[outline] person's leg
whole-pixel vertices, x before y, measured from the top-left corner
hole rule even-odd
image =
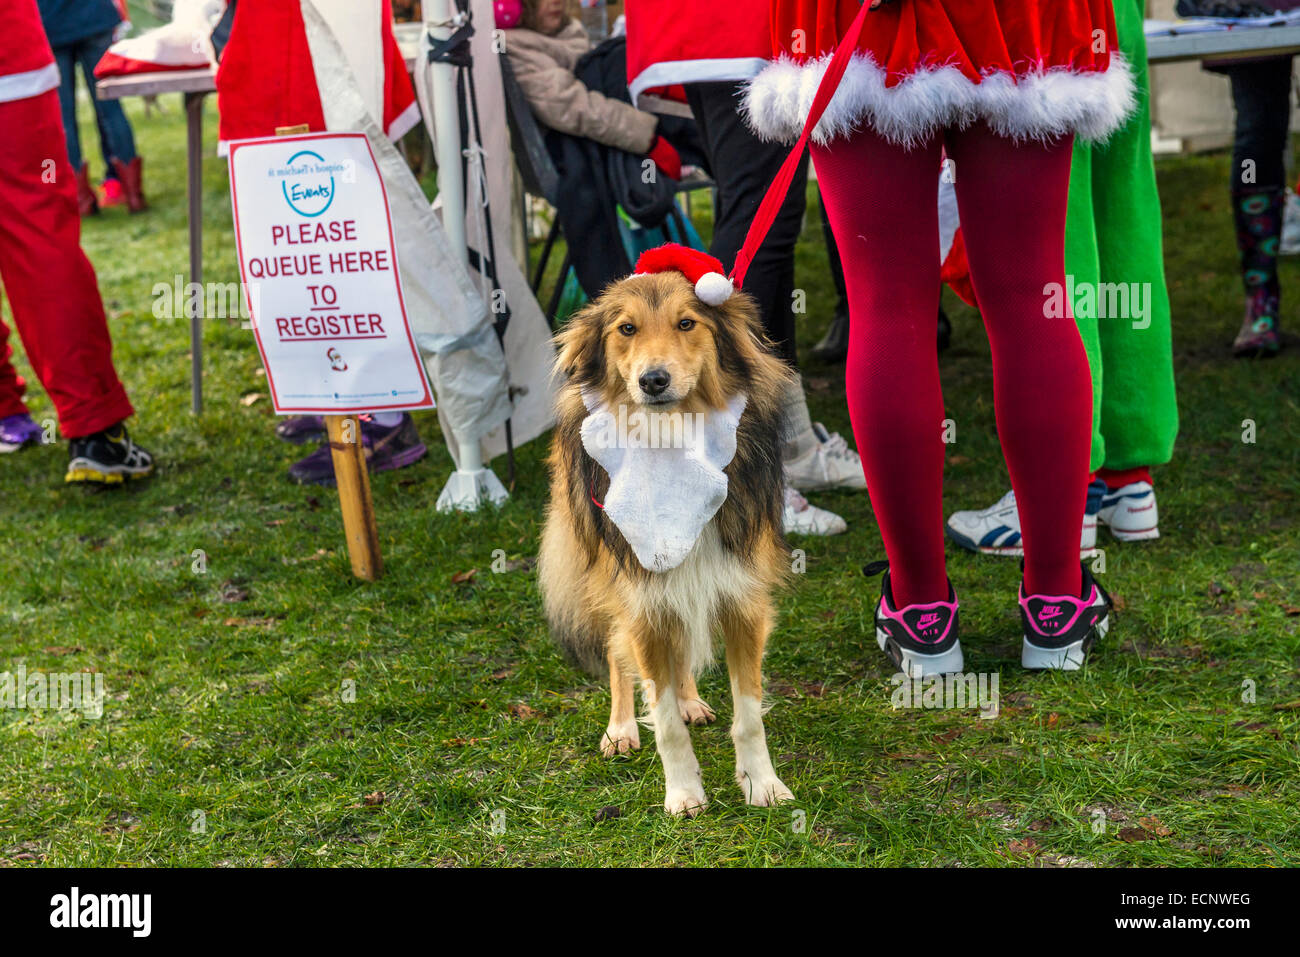
[[[947,135],[948,154],[958,163],[957,194],[973,282],[992,350],[995,409],[999,432],[1019,510],[1025,554],[1025,592],[1032,595],[1080,595],[1079,537],[1084,515],[1092,416],[1092,389],[1086,353],[1077,327],[1068,309],[1052,309],[1049,290],[1065,288],[1064,245],[1072,143],[1068,137],[1048,144],[1014,143],[981,124]]]
[[[1285,200],[1285,175],[1283,157],[1288,141],[1292,57],[1283,57],[1229,67],[1236,117],[1231,192],[1247,302],[1244,322],[1233,348],[1238,355],[1271,354],[1277,352],[1280,299],[1277,263]]]
[[[94,107],[107,169],[112,172],[114,166],[112,159],[128,164],[137,156],[133,132],[120,100],[114,99],[104,100],[97,96],[94,69],[112,43],[112,31],[82,41],[75,47],[76,57],[82,71]]]
[[[890,143],[868,130],[825,147],[813,146],[812,153],[827,210],[843,262],[850,308],[850,337],[846,368],[846,396],[872,503],[888,556],[894,607],[948,600],[949,594],[945,563],[942,511],[943,433],[944,411],[933,332],[939,297],[938,218],[934,189],[941,155],[938,137],[912,151]]]
[[[730,271],[761,201],[789,152],[787,146],[761,141],[745,123],[737,109],[741,87],[734,83],[688,84],[687,96],[697,121],[717,186],[716,214],[710,252]],[[797,370],[794,303],[794,255],[806,204],[807,157],[803,158],[784,202],[746,274],[745,291],[756,300],[765,330],[780,355]],[[782,454],[788,485],[804,491],[835,487],[862,487],[861,468],[856,456],[839,437],[814,428],[801,382],[797,378],[787,390],[783,403]],[[814,527],[839,531],[845,527],[842,519],[820,510],[809,510],[801,496],[791,496],[790,507]]]
[[[58,98],[68,160],[74,171],[80,171],[82,164],[82,159],[76,113],[76,99],[75,46],[64,46],[53,49],[55,59],[60,75],[60,84],[58,88]]]
[[[57,410],[64,437],[75,438],[98,432],[127,418],[134,412],[111,362],[112,345],[94,271],[80,246],[80,225],[72,170],[65,162],[58,93],[53,90],[39,96],[0,103],[0,129],[22,130],[24,135],[0,137],[0,273],[28,359]],[[43,181],[44,162],[53,157],[56,163],[54,182]]]
[[[730,271],[762,199],[789,151],[787,146],[762,141],[748,128],[737,109],[739,85],[731,83],[700,83],[686,86],[693,112],[698,116],[717,184],[717,209],[710,251]],[[745,291],[756,299],[765,329],[783,358],[797,368],[793,304],[795,246],[799,237],[806,201],[807,158],[802,162],[782,206],[746,274]]]
[[[1074,145],[1070,176],[1064,250],[1067,287],[1071,278],[1073,289],[1089,288],[1096,290],[1101,279],[1096,218],[1094,208],[1093,150],[1090,144],[1078,142]],[[1084,309],[1073,313],[1087,355],[1093,391],[1092,433],[1089,471],[1095,471],[1105,460],[1105,443],[1101,428],[1101,408],[1103,392],[1104,366],[1100,343],[1099,321],[1095,309]]]
[[[831,322],[824,336],[812,349],[813,356],[824,362],[841,362],[847,354],[849,330],[848,303],[842,263],[826,211],[824,201],[819,190],[819,206],[827,252],[829,270],[837,293],[837,300]]]
[[[1164,464],[1170,460],[1179,426],[1172,358],[1171,311],[1164,270],[1161,208],[1151,147],[1148,72],[1141,0],[1115,0],[1119,42],[1135,74],[1138,108],[1125,125],[1093,152],[1093,197],[1102,283],[1121,283],[1130,293],[1130,317],[1110,317],[1100,323],[1100,344],[1106,383],[1101,398],[1100,428],[1105,440],[1103,463],[1093,462],[1094,471],[1103,465],[1112,472]]]
[[[0,419],[27,413],[28,409],[23,399],[25,392],[26,384],[12,364],[13,348],[9,341],[10,331],[0,313]]]

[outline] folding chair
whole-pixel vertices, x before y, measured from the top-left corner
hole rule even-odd
[[[546,148],[543,128],[538,122],[517,80],[507,56],[499,57],[502,70],[503,89],[512,150],[524,186],[523,219],[527,223],[527,194],[542,197],[554,207],[558,205],[559,174]],[[561,232],[559,220],[557,216],[552,222],[531,281],[531,287],[535,295],[539,292],[554,245]],[[555,286],[545,312],[548,323],[555,329],[556,314],[573,259],[566,242],[566,251]],[[701,176],[679,182],[675,191],[680,194],[700,189],[713,189],[714,180]],[[670,217],[676,219],[680,230],[682,214],[675,203]]]

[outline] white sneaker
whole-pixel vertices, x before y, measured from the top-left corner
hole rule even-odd
[[[828,536],[842,533],[847,530],[847,524],[843,518],[829,511],[813,506],[792,485],[786,485],[784,491],[783,525],[786,536],[794,534]]]
[[[805,454],[794,460],[784,463],[785,476],[788,484],[801,491],[814,491],[838,488],[865,489],[866,483],[859,454],[849,448],[845,439],[837,433],[829,433],[821,423],[813,423],[812,428],[818,443]]]
[[[1152,484],[1145,481],[1137,481],[1114,490],[1106,490],[1098,518],[1108,526],[1113,537],[1123,542],[1155,539],[1159,537],[1157,505]]]
[[[1294,255],[1300,253],[1300,198],[1289,188],[1286,193],[1282,231],[1280,239],[1279,251],[1280,255]]]
[[[952,514],[947,523],[947,534],[957,546],[986,555],[1022,557],[1023,553],[1020,524],[1014,491],[1009,491],[994,505],[982,511],[959,511]],[[1089,557],[1095,552],[1097,532],[1096,496],[1090,491],[1081,531],[1080,548],[1081,558]]]

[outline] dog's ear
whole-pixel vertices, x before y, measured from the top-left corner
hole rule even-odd
[[[719,319],[714,330],[720,365],[739,374],[743,378],[749,378],[755,373],[764,356],[772,354],[771,344],[767,339],[760,320],[757,305],[751,296],[738,290],[724,302],[713,308]]]
[[[571,316],[554,338],[557,347],[556,372],[582,385],[597,384],[603,377],[606,363],[605,348],[605,330],[608,320],[608,309],[601,297]]]
[[[756,302],[747,294],[737,290],[723,303],[712,309],[717,319],[714,325],[719,368],[727,378],[723,383],[725,395],[743,387],[748,391],[752,402],[777,401],[793,379],[792,371],[777,355],[776,349],[763,328]]]

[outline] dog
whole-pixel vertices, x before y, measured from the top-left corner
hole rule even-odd
[[[633,690],[639,677],[666,780],[665,808],[670,814],[695,816],[708,804],[687,727],[714,721],[714,711],[700,698],[695,678],[713,659],[715,635],[721,634],[733,697],[736,776],[748,804],[764,807],[794,797],[772,768],[762,716],[762,657],[775,620],[773,593],[789,574],[789,552],[782,534],[783,479],[779,447],[782,397],[794,375],[766,341],[753,300],[738,290],[714,304],[700,297],[704,279],[694,285],[686,273],[699,271],[698,258],[704,257],[709,280],[722,280],[720,262],[683,249],[693,257],[681,272],[676,265],[619,280],[570,320],[556,337],[557,418],[549,464],[551,489],[538,563],[539,583],[551,635],[574,662],[591,674],[608,674],[612,698],[609,722],[600,740],[601,753],[610,757],[641,747]],[[595,406],[615,415],[692,413],[724,420],[728,408],[744,404],[734,431],[735,454],[725,466],[725,497],[679,564],[665,570],[648,569],[604,508],[612,477],[584,446],[583,426]],[[657,500],[674,508],[675,480],[669,479]],[[645,477],[632,472],[632,485]]]

